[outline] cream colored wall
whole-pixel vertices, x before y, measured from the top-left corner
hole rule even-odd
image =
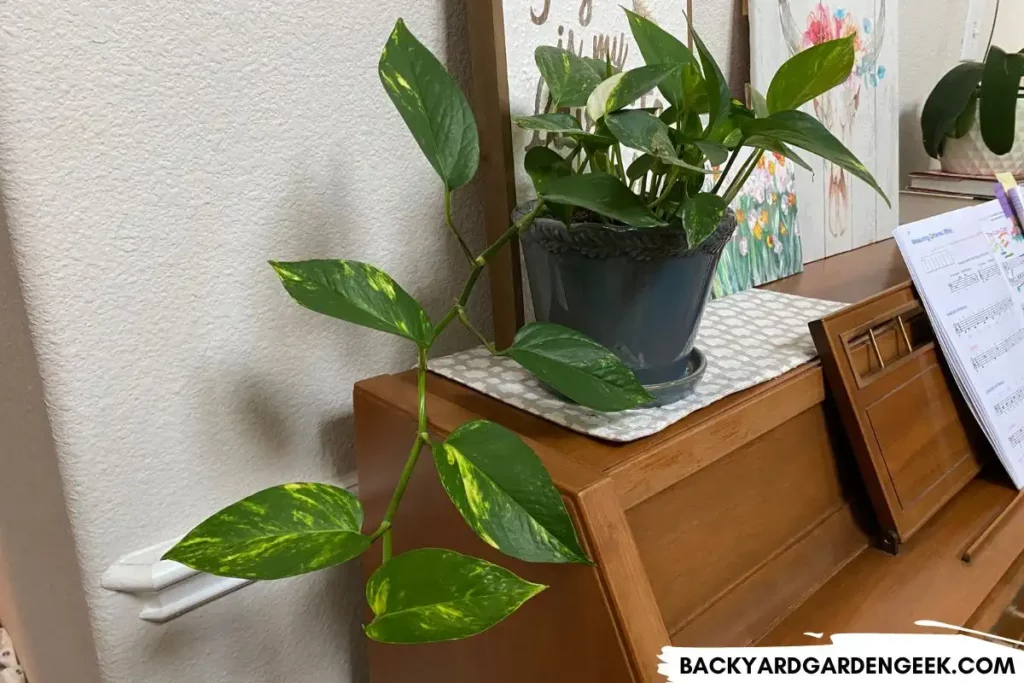
[[[465,262],[443,224],[443,188],[382,89],[376,69],[380,50],[399,16],[463,78],[468,75],[463,1],[225,0],[205,4],[184,0],[0,2],[0,183],[12,241],[0,270],[8,278],[7,261],[18,267],[105,683],[245,683],[290,680],[315,683],[364,680],[361,622],[366,608],[358,563],[320,574],[248,588],[161,627],[141,622],[136,600],[100,589],[100,575],[119,555],[176,537],[223,505],[270,485],[299,480],[338,482],[352,467],[351,386],[358,379],[410,367],[416,350],[402,340],[312,314],[291,302],[265,260],[346,256],[374,263],[390,272],[435,315],[457,297],[466,274]],[[4,433],[45,423],[44,406],[15,377],[1,404]],[[477,248],[482,242],[479,199],[473,186],[456,196],[457,218]],[[5,556],[45,542],[31,520],[3,517],[22,532],[3,539]],[[17,585],[60,598],[64,587],[18,567]],[[486,285],[472,299],[472,315],[483,329],[491,327]],[[473,343],[457,325],[437,350],[441,354]],[[46,677],[32,683],[68,683],[88,677]],[[18,348],[18,362],[35,365],[28,348]],[[37,451],[7,453],[3,457],[36,458]],[[59,486],[52,461],[47,487]],[[35,485],[12,483],[34,496]],[[21,639],[40,636],[27,626]]]
[[[0,207],[0,436],[0,622],[11,634],[22,665],[30,673],[32,683],[99,683],[100,675],[58,465],[57,454],[45,408],[43,392],[4,213]]]

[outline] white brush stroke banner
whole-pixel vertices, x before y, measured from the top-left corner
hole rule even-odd
[[[659,673],[673,683],[690,683],[707,680],[716,682],[777,679],[796,682],[838,677],[851,681],[907,681],[944,678],[966,681],[1024,680],[1024,652],[1012,646],[1024,644],[983,634],[979,635],[1001,642],[994,642],[960,634],[833,634],[828,644],[782,647],[710,648],[665,647],[660,656]],[[917,622],[921,626],[977,633],[935,622]],[[821,638],[821,634],[808,633],[809,637]]]

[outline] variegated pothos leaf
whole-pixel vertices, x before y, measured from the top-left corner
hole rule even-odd
[[[590,563],[579,543],[573,524],[549,475],[536,455],[515,433],[494,423],[481,420],[464,424],[433,450],[435,464],[445,490],[467,523],[483,541],[506,554],[528,562]]]
[[[375,618],[364,630],[371,639],[384,643],[405,644],[437,642],[461,639],[483,632],[503,620],[547,587],[523,580],[508,570],[480,559],[448,550],[425,548],[407,552],[392,558],[375,571],[366,584],[366,598]]]
[[[346,490],[320,483],[292,483],[266,489],[233,504],[212,515],[189,533],[162,558],[172,560],[201,571],[221,576],[259,580],[279,579],[315,571],[347,561],[358,556],[369,547],[370,539],[362,534],[363,510],[358,500]]]
[[[408,29],[403,21],[399,19],[380,57],[379,74],[383,86],[428,160],[443,181],[447,190],[455,190],[472,180],[478,169],[480,155],[478,131],[474,115],[464,94],[456,81],[440,62]]]
[[[433,333],[430,321],[422,307],[385,272],[371,265],[355,261],[337,260],[313,260],[298,262],[270,262],[288,292],[299,304],[313,311],[343,320],[410,339],[422,347],[429,345]]]

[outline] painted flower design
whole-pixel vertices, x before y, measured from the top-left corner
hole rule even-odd
[[[749,249],[748,244],[746,237],[741,237],[738,244],[739,248],[740,256],[747,257]]]

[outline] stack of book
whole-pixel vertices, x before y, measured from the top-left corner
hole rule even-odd
[[[980,176],[949,173],[938,171],[910,173],[910,186],[901,192],[900,213],[900,223],[904,224],[955,210],[977,205],[995,198],[995,179],[989,175]]]

